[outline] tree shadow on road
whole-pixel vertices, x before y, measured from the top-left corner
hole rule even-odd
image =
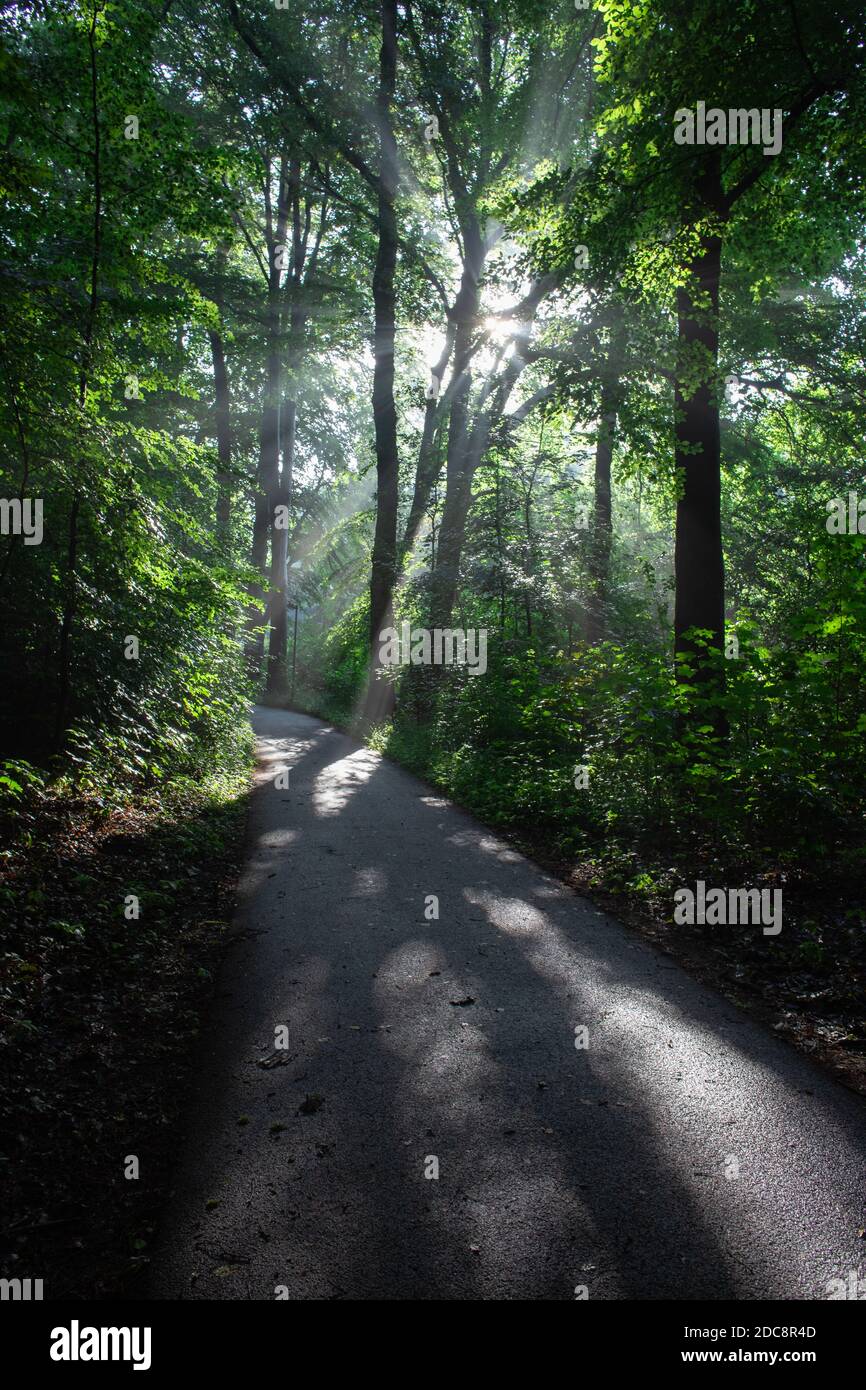
[[[203,1084],[151,1288],[153,1297],[290,1298],[526,1299],[804,1297],[803,1281],[845,1272],[801,1269],[805,1235],[817,1223],[836,1233],[847,1216],[816,1182],[811,1196],[809,1166],[820,1148],[855,1195],[841,1154],[865,1152],[862,1109],[828,1081],[810,1098],[817,1074],[809,1064],[403,771],[345,736],[302,716],[260,710],[262,769],[251,816],[251,853],[240,894],[238,934],[227,959],[211,1025]],[[813,1117],[808,1144],[789,1124],[793,1107]],[[273,1030],[284,1022],[291,1046],[279,1056]],[[290,763],[289,790],[275,786],[277,770]],[[439,920],[424,918],[431,895],[438,897]]]

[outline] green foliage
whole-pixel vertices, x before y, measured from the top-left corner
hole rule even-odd
[[[15,150],[4,222],[3,300],[0,315],[2,494],[42,499],[45,538],[35,547],[4,535],[0,560],[0,646],[9,675],[0,698],[0,738],[5,749],[91,785],[118,786],[210,769],[236,752],[247,684],[235,637],[242,612],[241,565],[212,535],[215,491],[213,447],[192,437],[197,392],[178,337],[211,321],[213,308],[184,272],[175,252],[186,237],[218,236],[226,223],[222,182],[226,160],[198,141],[194,123],[166,104],[159,75],[146,61],[159,26],[156,9],[142,3],[125,9],[67,6],[52,14],[23,17],[7,29],[6,61],[13,79],[0,110],[8,144]],[[125,139],[125,119],[131,111],[138,117],[139,139]],[[138,639],[138,658],[128,659],[127,638]],[[71,691],[63,709],[64,675]]]
[[[563,854],[643,844],[713,845],[717,852],[758,856],[769,848],[796,863],[802,856],[827,857],[856,834],[866,794],[866,771],[856,753],[864,722],[860,707],[866,672],[865,626],[841,643],[842,626],[826,622],[819,633],[804,619],[786,647],[773,652],[757,643],[755,629],[744,623],[738,628],[739,656],[725,662],[724,733],[718,729],[718,694],[675,678],[669,658],[637,641],[580,646],[571,656],[512,642],[506,652],[495,631],[489,633],[488,670],[484,678],[446,667],[436,685],[435,715],[419,727],[410,701],[399,705],[393,722],[378,729],[372,743],[432,780],[491,823],[546,833]],[[588,769],[588,785],[575,786],[575,772]],[[343,646],[340,671],[348,669]]]

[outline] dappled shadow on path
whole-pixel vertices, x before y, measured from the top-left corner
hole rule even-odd
[[[638,1298],[804,1297],[804,1284],[845,1272],[803,1267],[811,1232],[844,1222],[849,1179],[840,1152],[865,1152],[862,1112],[830,1085],[810,1098],[810,1066],[410,776],[352,740],[300,715],[258,711],[261,761],[238,924],[208,1037],[208,1064],[151,1289],[155,1297],[274,1298],[278,1288],[292,1298],[575,1298]],[[820,1187],[822,1154],[842,1174],[832,1190]],[[274,1048],[275,1027],[289,1029],[288,1051]],[[430,894],[438,898],[439,920],[424,917]],[[804,1111],[810,1119],[807,1140],[797,1130]],[[289,767],[288,789],[275,781]]]

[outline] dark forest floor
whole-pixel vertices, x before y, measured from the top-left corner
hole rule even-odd
[[[244,848],[245,801],[242,784],[230,796],[213,798],[191,784],[161,806],[156,796],[137,798],[135,805],[107,808],[97,797],[43,795],[17,810],[3,827],[0,947],[0,1120],[4,1220],[0,1240],[0,1275],[43,1278],[45,1299],[122,1297],[143,1264],[164,1195],[189,1080],[190,1060],[232,910],[233,891]],[[140,919],[125,920],[124,899],[131,893],[140,896]],[[131,1155],[138,1158],[139,1178],[125,1177]]]

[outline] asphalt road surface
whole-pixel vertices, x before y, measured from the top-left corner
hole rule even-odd
[[[200,1076],[151,1273],[150,1297],[182,1299],[828,1299],[834,1280],[866,1275],[866,1105],[816,1067],[413,777],[319,721],[284,711],[256,709],[259,767],[250,812],[248,859],[239,892],[238,918],[202,1045]]]

